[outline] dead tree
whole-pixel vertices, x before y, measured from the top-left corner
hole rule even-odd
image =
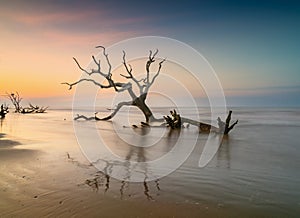
[[[44,113],[49,108],[47,107],[33,106],[30,102],[29,105],[30,106],[24,107],[21,106],[21,101],[23,100],[20,96],[18,92],[14,93],[7,93],[6,96],[12,103],[14,105],[15,109],[15,113],[21,113],[25,114],[32,113]]]
[[[171,128],[181,128],[182,124],[187,123],[199,127],[200,131],[204,132],[217,131],[223,132],[220,128],[204,123],[187,118],[181,117],[175,110],[170,112],[173,118],[166,116],[164,118],[160,119],[155,118],[151,110],[147,105],[146,101],[149,90],[159,75],[165,59],[161,59],[158,65],[156,72],[153,77],[150,77],[150,67],[156,60],[156,56],[158,53],[158,49],[154,52],[150,50],[148,58],[145,65],[146,72],[144,78],[138,80],[133,74],[133,69],[131,65],[126,62],[126,54],[123,50],[123,65],[127,75],[119,74],[127,80],[127,82],[121,82],[113,80],[112,67],[107,53],[105,47],[101,46],[95,47],[102,49],[102,54],[105,59],[108,66],[107,72],[104,72],[101,68],[100,60],[96,60],[95,56],[91,56],[96,68],[89,70],[82,68],[77,59],[73,57],[74,60],[80,70],[89,76],[94,75],[99,75],[105,79],[106,83],[101,83],[91,78],[84,78],[72,83],[65,82],[61,84],[69,85],[69,90],[78,84],[84,82],[90,82],[102,89],[112,89],[116,92],[127,92],[132,100],[119,102],[111,114],[105,117],[97,117],[97,111],[93,117],[87,117],[83,115],[78,115],[73,119],[77,120],[80,119],[101,121],[110,120],[115,116],[122,107],[127,106],[134,106],[140,109],[144,115],[146,120],[146,123],[154,121],[164,121],[164,119]],[[224,133],[227,134],[236,124],[236,123],[229,127],[224,128]],[[133,89],[133,85],[137,87],[139,91],[136,94]],[[229,121],[225,123],[230,123],[230,118]],[[229,116],[231,116],[231,111]]]
[[[11,101],[15,108],[15,112],[18,113],[20,113],[22,110],[21,103],[22,99],[19,94],[18,92],[14,93],[6,93],[6,97]]]
[[[146,102],[147,96],[150,88],[153,84],[160,73],[162,65],[166,59],[162,59],[158,64],[158,67],[153,77],[150,76],[150,68],[152,64],[156,61],[156,55],[158,54],[158,50],[149,52],[148,60],[146,61],[145,68],[146,70],[144,78],[138,80],[133,74],[133,70],[130,64],[126,63],[126,54],[123,50],[123,65],[126,71],[126,75],[119,74],[127,80],[127,82],[118,82],[113,79],[112,71],[112,67],[107,53],[105,47],[101,46],[95,47],[102,49],[102,53],[105,58],[108,68],[108,72],[103,72],[100,64],[100,60],[96,60],[95,56],[92,56],[93,61],[96,65],[98,69],[93,69],[89,71],[82,68],[77,59],[73,57],[73,58],[77,65],[80,70],[90,76],[93,74],[98,74],[106,79],[106,83],[102,84],[90,78],[83,78],[73,83],[69,83],[65,82],[61,84],[67,84],[71,90],[74,86],[82,82],[90,82],[99,87],[103,89],[114,89],[115,92],[127,92],[131,98],[131,100],[118,103],[116,107],[111,114],[105,117],[100,118],[95,115],[94,120],[108,120],[112,119],[123,106],[134,106],[140,109],[144,115],[147,123],[154,121],[161,121],[164,119],[156,119],[153,114],[151,110],[148,106]],[[133,84],[140,90],[136,94],[133,90]],[[85,119],[91,119],[86,117],[82,115],[74,119],[79,119],[79,117]]]

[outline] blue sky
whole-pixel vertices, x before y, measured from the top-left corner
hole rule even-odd
[[[22,1],[0,1],[0,29],[2,36],[0,47],[0,71],[6,80],[0,82],[0,92],[18,90],[29,97],[34,96],[30,91],[31,81],[36,80],[35,84],[36,91],[42,93],[53,88],[53,96],[48,93],[48,98],[61,97],[59,93],[65,92],[64,87],[60,87],[59,83],[66,80],[71,81],[77,78],[79,74],[71,60],[72,56],[76,56],[84,62],[88,62],[94,46],[100,44],[107,46],[127,38],[148,35],[164,36],[176,39],[188,44],[203,54],[214,68],[224,88],[228,103],[234,105],[243,105],[300,106],[300,42],[300,4],[296,1],[167,1],[59,1]],[[52,83],[56,85],[45,85],[45,74],[40,74],[40,69],[47,69],[47,84]],[[23,68],[15,66],[16,60],[24,60]],[[23,76],[24,70],[29,75],[24,79],[16,80]],[[64,74],[57,66],[64,66]],[[38,57],[34,56],[39,52]]]

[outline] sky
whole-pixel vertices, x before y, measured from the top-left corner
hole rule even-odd
[[[300,106],[300,4],[296,1],[200,1],[123,1],[93,0],[81,1],[75,0],[57,1],[30,0],[24,1],[20,0],[8,1],[0,0],[0,102],[5,100],[4,96],[6,92],[18,91],[28,101],[38,104],[46,104],[52,107],[59,105],[71,105],[73,91],[60,83],[76,81],[81,74],[73,60],[74,55],[81,62],[83,66],[89,63],[91,55],[97,53],[95,46],[100,45],[109,46],[122,40],[134,37],[147,36],[158,36],[169,37],[185,43],[197,50],[208,60],[214,69],[223,87],[228,105],[265,106]]]

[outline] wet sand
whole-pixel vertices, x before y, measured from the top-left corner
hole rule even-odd
[[[7,116],[6,120],[2,120],[2,132],[10,131],[11,134],[1,133],[0,144],[0,217],[71,217],[81,217],[85,216],[92,217],[197,217],[214,216],[225,213],[217,208],[212,208],[208,205],[197,205],[181,203],[167,202],[147,198],[142,184],[138,184],[132,185],[139,187],[137,197],[122,199],[119,190],[120,181],[113,181],[110,185],[112,190],[105,191],[105,188],[101,187],[95,188],[85,182],[89,179],[105,177],[87,162],[81,153],[72,129],[72,122],[68,116],[68,121],[62,120],[49,121],[44,125],[39,127],[34,125],[34,120],[43,119],[41,115],[33,117],[12,114]],[[68,127],[61,132],[55,130],[54,122],[57,122]],[[22,129],[25,124],[27,122],[28,129]],[[64,137],[61,139],[63,131]],[[118,188],[113,186],[118,184]]]
[[[178,203],[148,199],[144,193],[143,184],[134,184],[139,187],[143,199],[139,196],[130,198],[122,199],[120,194],[116,191],[110,194],[110,190],[106,191],[104,186],[97,189],[91,185],[86,184],[86,180],[98,177],[106,178],[93,167],[80,155],[80,151],[73,145],[77,142],[71,133],[69,143],[62,146],[57,146],[52,142],[19,139],[5,134],[1,134],[0,145],[0,190],[1,194],[0,203],[0,217],[51,217],[55,216],[64,217],[147,217],[213,217],[226,214],[226,209],[222,209],[208,205],[204,205],[184,203]],[[114,181],[110,186],[121,184],[119,181]]]

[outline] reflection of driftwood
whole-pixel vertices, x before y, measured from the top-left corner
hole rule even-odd
[[[66,154],[67,158],[67,160],[74,164],[78,165],[76,166],[87,168],[92,166],[100,161],[105,163],[105,167],[104,167],[103,171],[99,171],[95,173],[95,174],[92,178],[88,179],[85,180],[84,184],[85,184],[92,188],[94,191],[98,191],[102,188],[104,189],[104,193],[108,191],[110,187],[111,179],[110,174],[112,173],[114,166],[116,166],[123,163],[119,162],[121,163],[115,162],[117,163],[111,163],[108,161],[100,159],[88,165],[79,162],[74,158],[67,152]],[[153,197],[151,196],[149,186],[147,180],[147,175],[143,183],[143,188],[144,188],[143,192],[147,199],[149,200],[153,200]],[[126,184],[128,188],[129,183],[124,180],[122,182],[121,180],[121,185],[119,190],[121,195],[120,198],[123,199],[125,190],[126,190]],[[159,182],[159,179],[158,179],[154,181],[157,191],[161,190]],[[125,177],[126,180],[130,178],[130,172],[127,168],[129,176],[128,174],[126,178]],[[129,194],[128,197],[132,196],[133,195]],[[146,160],[141,160],[144,161]]]
[[[143,184],[144,188],[144,194],[147,198],[147,200],[153,200],[153,198],[150,194],[149,187],[148,186],[148,182],[147,184],[146,179]]]
[[[8,108],[8,106],[4,104],[1,105],[0,114],[0,118],[4,118],[9,111]]]
[[[106,175],[101,172],[98,172],[94,178],[90,179],[86,179],[85,184],[86,184],[92,188],[93,189],[97,191],[98,191],[100,187],[106,186],[107,187],[107,180],[105,179],[107,179]],[[105,192],[109,189],[107,188],[105,188]],[[109,183],[109,179],[108,182]],[[108,186],[109,187],[109,185]]]

